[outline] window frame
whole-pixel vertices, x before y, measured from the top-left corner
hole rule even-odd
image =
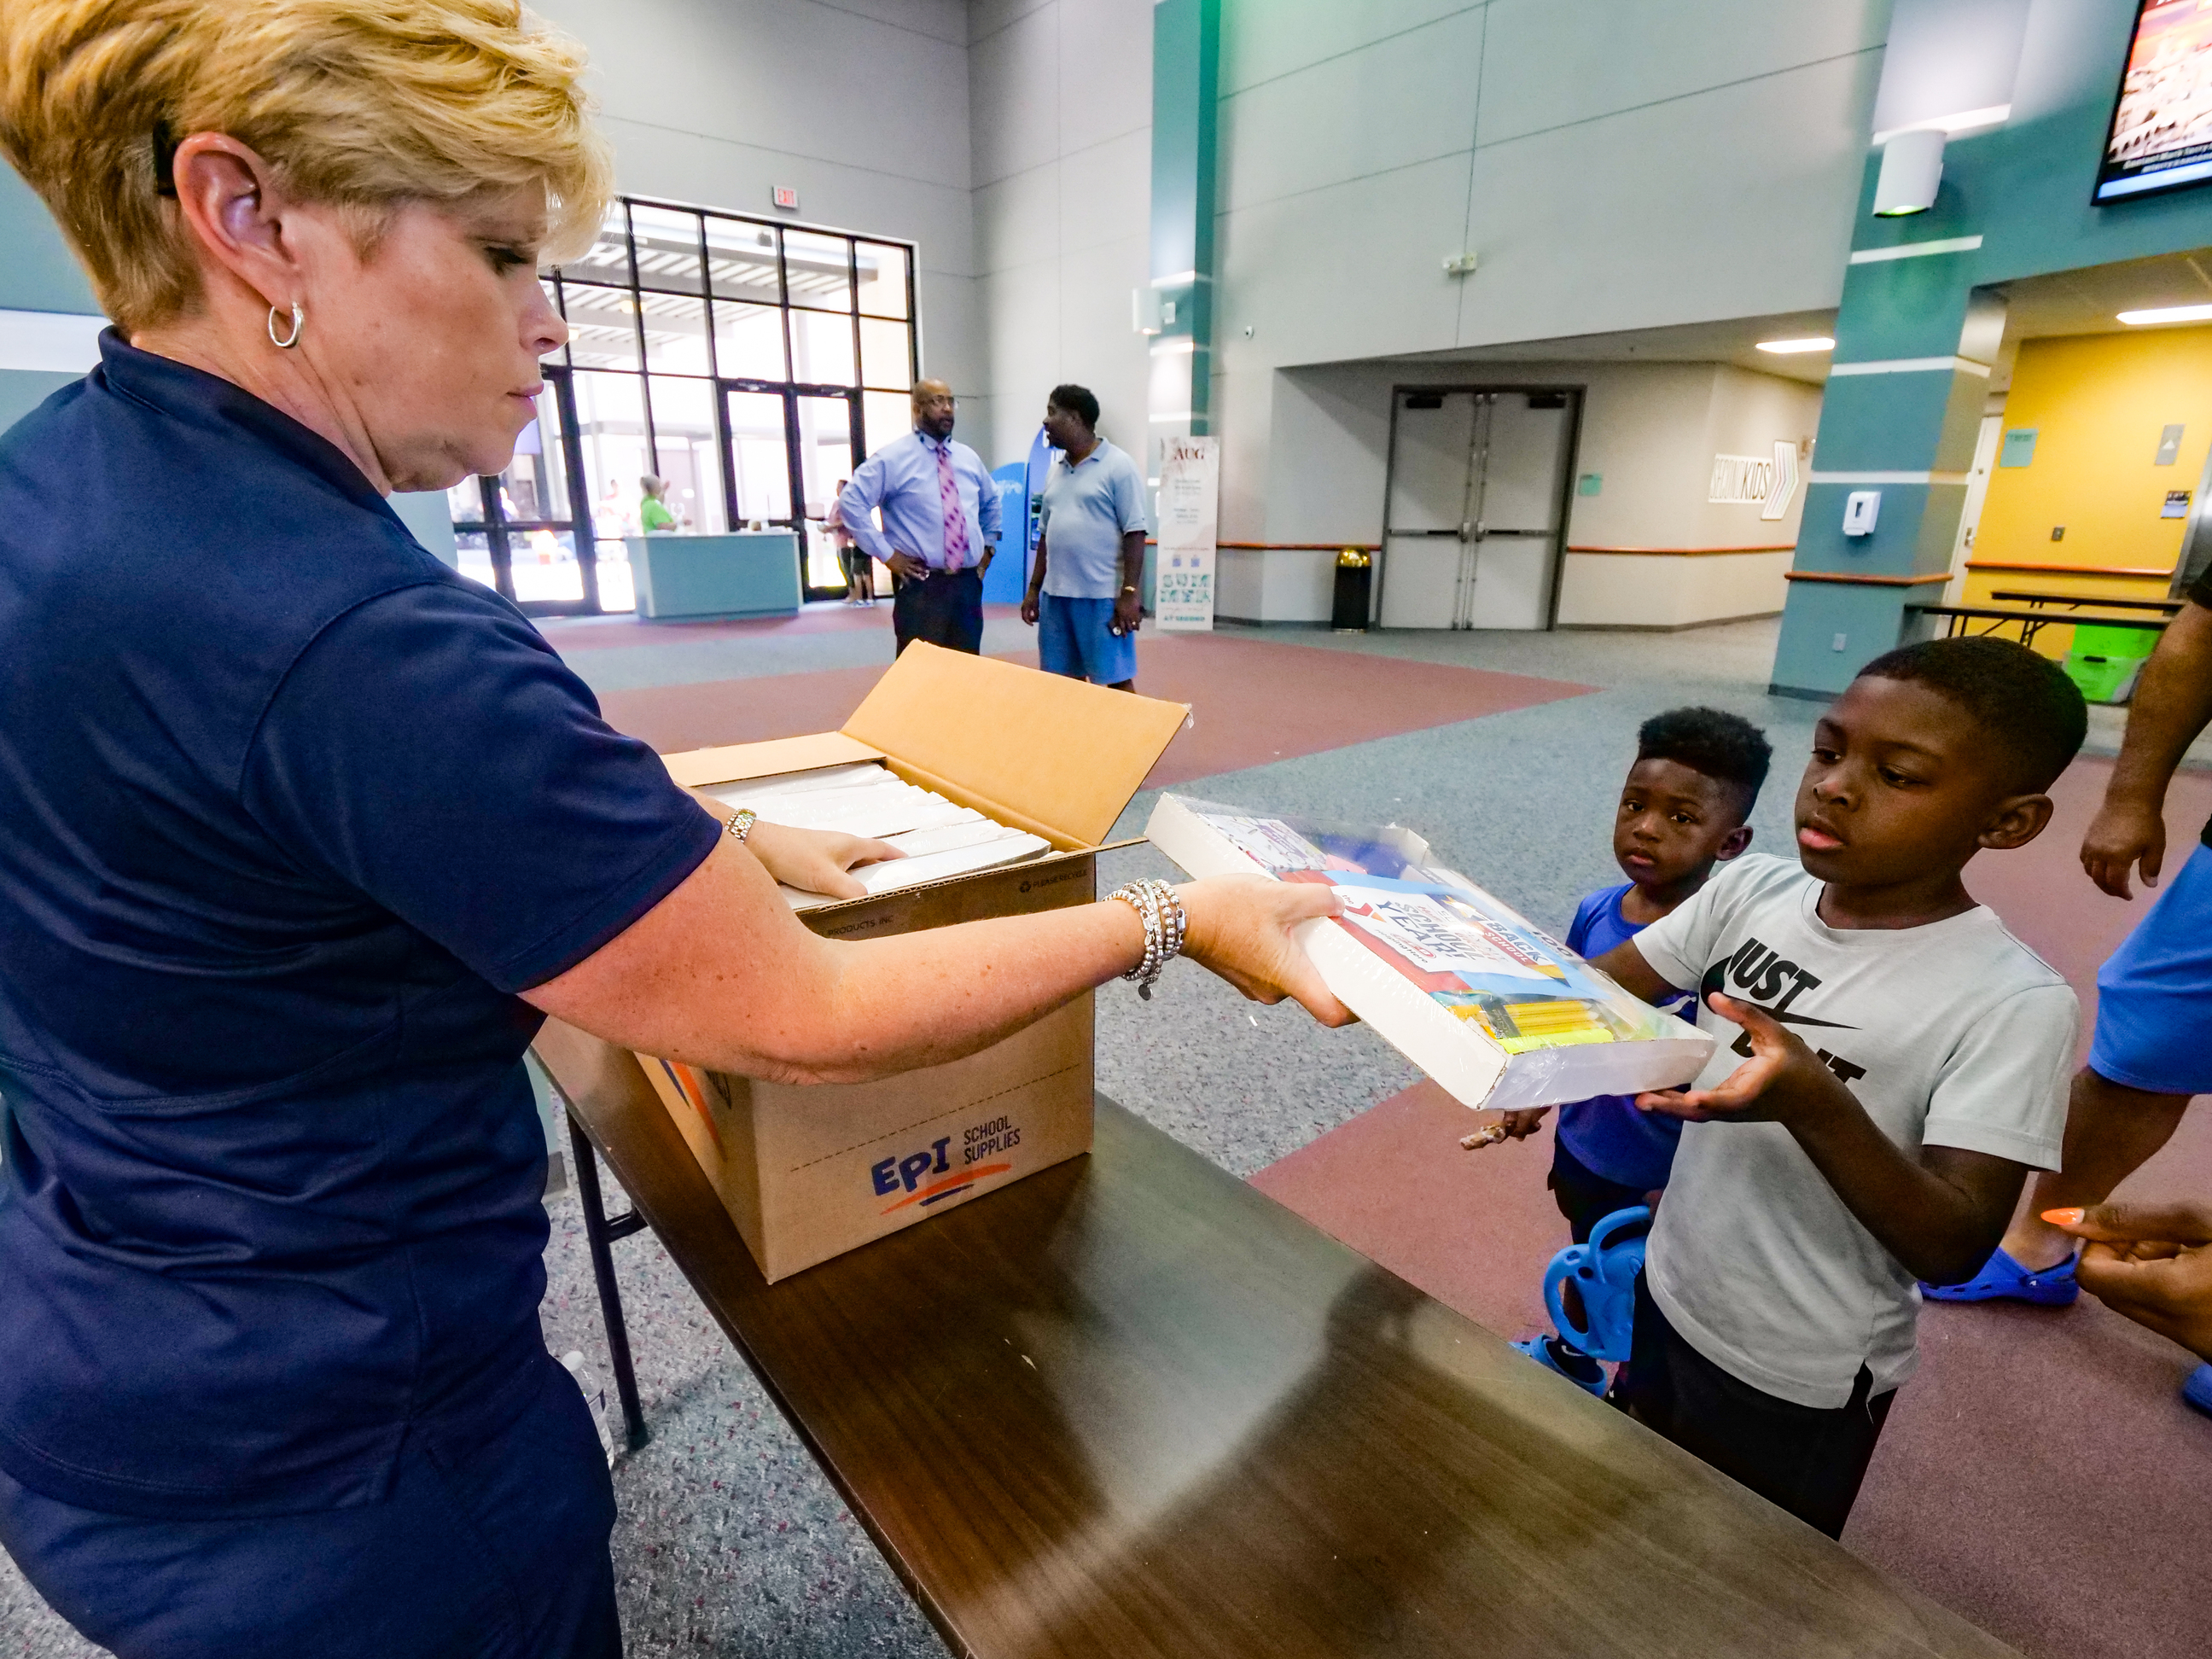
[[[594,374],[627,374],[637,380],[645,453],[654,473],[665,477],[654,413],[653,382],[659,380],[701,381],[708,386],[724,520],[733,530],[741,526],[728,400],[730,392],[776,394],[781,399],[792,514],[774,523],[798,538],[804,596],[810,600],[842,597],[846,584],[817,584],[808,576],[809,535],[798,399],[829,397],[846,403],[854,464],[872,452],[864,414],[867,393],[908,397],[921,374],[917,245],[902,239],[643,196],[624,195],[611,204],[604,234],[618,218],[624,243],[624,283],[609,283],[603,266],[586,282],[551,266],[539,274],[565,320],[571,286],[625,297],[633,323],[636,368],[592,367]],[[511,534],[544,528],[572,533],[584,576],[579,600],[517,602],[532,615],[601,614],[604,609],[598,573],[598,534],[592,519],[585,443],[577,414],[573,376],[580,371],[568,346],[544,364],[549,392],[554,392],[565,452],[571,522],[508,521],[501,509],[495,480],[478,479],[482,518],[454,523],[457,533],[486,535],[497,590],[514,601]],[[730,297],[717,294],[708,238],[710,220],[768,229],[774,248],[786,379],[772,381],[721,374],[714,307]],[[826,307],[793,306],[785,236],[790,230],[843,240],[846,258],[846,315],[853,364],[851,385],[829,385],[797,378],[793,310],[834,316]],[[648,288],[641,279],[635,213],[637,208],[690,215],[698,237],[698,294],[694,296],[662,281]],[[650,368],[646,341],[647,294],[697,298],[703,305],[707,375],[675,374]],[[858,253],[860,243],[902,250],[906,315],[892,319],[862,310]],[[902,388],[867,385],[860,337],[862,317],[899,323],[906,329],[908,385]],[[904,433],[880,434],[878,447]]]

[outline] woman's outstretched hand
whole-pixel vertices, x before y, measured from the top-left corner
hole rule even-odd
[[[859,866],[902,858],[906,855],[885,842],[842,833],[795,828],[758,820],[744,843],[780,884],[840,899],[866,896],[867,889],[848,872]]]
[[[2080,1285],[2118,1313],[2179,1343],[2212,1362],[2212,1205],[2199,1201],[2159,1205],[2121,1203],[2044,1212],[2044,1220],[2087,1242],[2076,1268]]]
[[[1340,915],[1341,905],[1332,888],[1315,884],[1277,882],[1257,875],[1208,878],[1176,889],[1188,920],[1182,953],[1231,984],[1249,1000],[1272,1005],[1288,998],[1299,1002],[1321,1024],[1338,1028],[1357,1018],[1328,989],[1291,931],[1303,921]]]

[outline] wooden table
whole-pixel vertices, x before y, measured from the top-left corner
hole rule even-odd
[[[537,1048],[579,1122],[956,1655],[994,1659],[1341,1658],[1371,1654],[1786,1659],[2008,1655],[2012,1650],[1872,1569],[1102,1097],[1095,1152],[769,1287],[665,1111],[628,1055],[552,1022]]]
[[[2022,603],[2034,609],[2048,605],[2063,605],[2070,611],[2078,611],[2083,605],[2100,606],[2112,610],[2154,612],[2170,617],[2184,609],[2185,601],[2175,599],[2139,599],[2111,598],[2024,590],[2001,590],[1991,592],[1990,599],[1996,604]],[[2093,617],[2086,619],[2093,623],[2099,619]]]
[[[2039,608],[2016,609],[1998,607],[1957,606],[1929,603],[1906,605],[1905,613],[1945,618],[1945,637],[1972,636],[1975,631],[1969,624],[1977,620],[1988,620],[1992,625],[1980,631],[1983,635],[1996,635],[2004,626],[2015,623],[2021,625],[2021,643],[2031,647],[2040,629],[2050,625],[2086,625],[2161,634],[2170,623],[2170,617],[2147,618],[2056,613]]]

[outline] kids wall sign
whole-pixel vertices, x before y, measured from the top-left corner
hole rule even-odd
[[[1183,436],[1167,438],[1163,449],[1158,509],[1158,530],[1153,608],[1157,626],[1163,631],[1211,631],[1213,625],[1218,482],[1218,440],[1212,436]]]

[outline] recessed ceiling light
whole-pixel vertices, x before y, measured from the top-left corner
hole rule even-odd
[[[2191,322],[2212,320],[2212,305],[2194,305],[2127,311],[2118,313],[2118,320],[2126,325],[2138,325]]]
[[[1757,349],[1766,352],[1783,355],[1822,352],[1832,350],[1836,342],[1829,337],[1809,337],[1800,338],[1781,339],[1757,343]]]

